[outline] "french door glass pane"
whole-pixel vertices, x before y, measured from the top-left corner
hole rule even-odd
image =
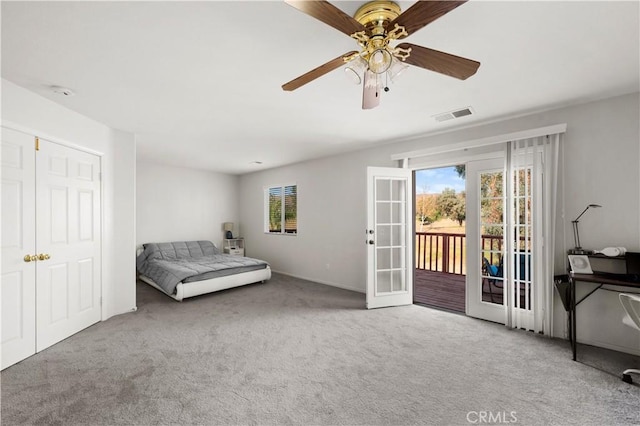
[[[376,294],[387,293],[391,292],[391,271],[378,271],[377,274],[376,286],[377,286],[376,290]]]
[[[397,180],[397,179],[392,181],[392,191],[391,195],[392,195],[391,199],[394,201],[404,201],[405,188],[406,182],[403,180]]]
[[[503,172],[482,172],[480,176],[480,195],[479,199],[480,209],[480,237],[482,252],[481,273],[482,301],[488,303],[503,304],[504,287],[503,242],[504,235],[503,188]]]
[[[488,198],[503,198],[503,172],[486,172],[481,174],[481,198],[485,199]]]
[[[390,186],[390,181],[386,179],[377,179],[375,184],[376,188],[376,201],[390,201],[391,197]]]
[[[395,270],[393,271],[392,272],[392,279],[393,291],[404,291],[406,286],[404,281],[405,275],[402,270]]]
[[[391,223],[391,203],[387,202],[378,202],[376,206],[376,213],[377,223],[382,224],[386,224]]]
[[[405,228],[404,225],[392,225],[391,228],[392,228],[391,239],[391,245],[394,246],[404,246],[404,232]]]
[[[481,199],[481,223],[486,224],[501,224],[504,222],[503,207],[503,199],[490,198],[492,199]]]
[[[391,222],[394,223],[401,223],[404,216],[404,203],[403,203],[396,202],[391,204]]]
[[[403,249],[401,248],[393,248],[391,253],[391,267],[394,268],[401,268],[403,264],[402,263],[402,257]]]
[[[391,269],[391,249],[387,248],[378,248],[376,253],[377,269],[380,270],[384,270]]]
[[[391,244],[391,225],[378,225],[376,228],[376,239],[378,247],[389,247]]]

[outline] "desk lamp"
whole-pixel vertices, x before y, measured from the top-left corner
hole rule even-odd
[[[574,236],[575,248],[571,250],[571,254],[588,254],[588,252],[582,249],[580,243],[578,226],[579,220],[586,212],[590,208],[599,208],[603,206],[596,204],[589,204],[576,219],[572,221]]]

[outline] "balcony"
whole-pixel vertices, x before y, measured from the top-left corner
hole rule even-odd
[[[414,302],[425,305],[465,313],[466,252],[466,238],[464,234],[439,233],[427,232],[416,232],[415,252],[416,256],[415,263]],[[482,235],[481,240],[481,246],[484,254],[491,264],[497,264],[499,260],[497,253],[501,251],[503,240],[502,236]],[[502,303],[502,290],[483,278],[483,300],[487,302]]]

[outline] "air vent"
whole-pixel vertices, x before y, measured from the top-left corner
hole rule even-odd
[[[466,108],[461,110],[455,111],[451,113],[455,118],[459,118],[464,116],[471,115],[472,113],[472,111],[468,108]]]
[[[451,113],[442,113],[444,114],[440,114],[433,116],[437,122],[440,122],[449,120],[455,118]]]
[[[470,107],[465,108],[449,112],[439,114],[432,116],[437,122],[441,122],[470,115],[472,115],[473,111]]]

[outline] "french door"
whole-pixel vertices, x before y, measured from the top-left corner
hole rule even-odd
[[[534,241],[540,241],[540,226],[533,226],[541,215],[541,174],[534,173],[533,160],[539,156],[529,155],[511,156],[519,164],[512,164],[507,174],[505,158],[500,158],[469,162],[467,166],[467,238],[468,244],[467,315],[526,329],[534,329],[534,309],[540,305],[540,289],[533,286],[535,260],[541,258],[539,245],[534,245]]]
[[[468,162],[466,166],[466,186],[467,210],[466,214],[467,252],[467,315],[504,324],[506,319],[505,303],[509,290],[506,279],[504,260],[507,247],[504,242],[505,232],[505,158],[495,158]]]
[[[2,128],[2,278],[0,292],[2,303],[2,357],[1,368],[5,368],[99,321],[101,314],[101,215],[100,160],[98,156],[46,141],[6,128]]]
[[[412,192],[412,171],[407,169],[369,167],[367,171],[367,227],[365,241],[367,245],[367,285],[366,304],[368,309],[391,306],[413,304],[413,234],[412,217],[413,213]]]

